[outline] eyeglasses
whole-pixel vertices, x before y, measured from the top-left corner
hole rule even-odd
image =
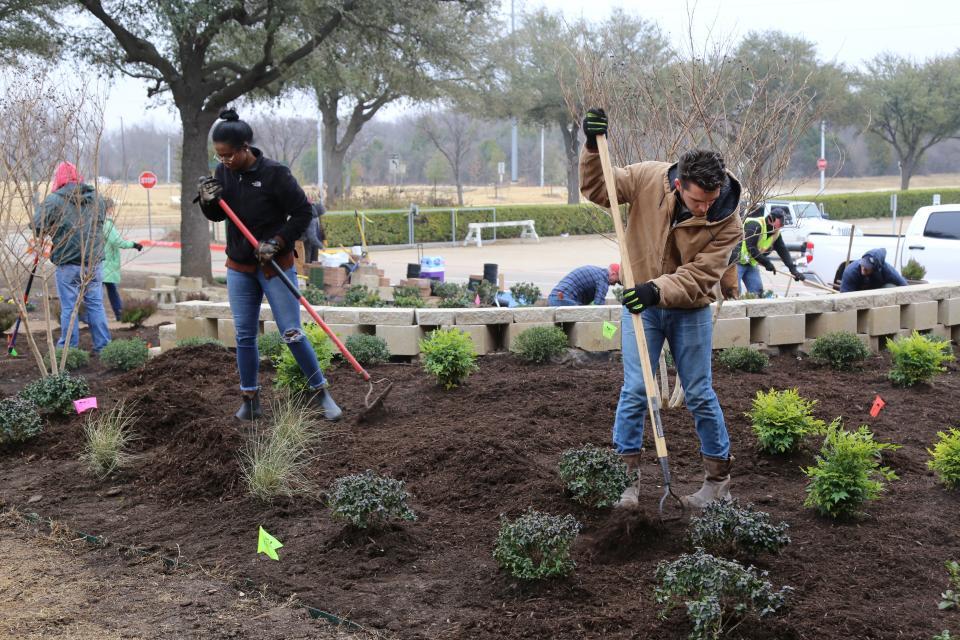
[[[214,157],[220,162],[227,162],[231,160],[238,155],[243,153],[246,151],[246,147],[243,147],[233,152],[228,154],[218,154]]]

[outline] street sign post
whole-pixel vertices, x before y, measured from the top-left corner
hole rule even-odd
[[[152,227],[151,204],[150,192],[157,183],[158,179],[155,173],[148,171],[143,171],[139,177],[139,184],[147,191],[147,205],[148,227],[148,238],[152,241]]]

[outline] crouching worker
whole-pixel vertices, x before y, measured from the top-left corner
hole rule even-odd
[[[253,420],[261,415],[258,378],[259,360],[258,343],[260,305],[265,294],[281,334],[304,374],[312,391],[308,404],[322,412],[328,421],[338,420],[343,414],[330,394],[315,353],[301,326],[299,301],[286,287],[270,263],[272,259],[295,283],[294,244],[310,223],[312,210],[305,194],[287,167],[265,157],[260,150],[252,146],[253,134],[251,127],[239,118],[235,111],[228,109],[219,114],[221,120],[213,129],[212,138],[219,163],[213,177],[202,177],[199,184],[199,201],[203,213],[210,221],[222,221],[227,218],[218,201],[223,199],[260,243],[255,249],[234,224],[227,220],[227,288],[236,334],[237,358],[243,402],[235,417],[244,420]]]
[[[665,340],[669,345],[685,394],[686,406],[693,415],[705,472],[702,488],[681,499],[687,507],[701,508],[715,500],[730,500],[730,444],[724,416],[712,384],[712,317],[710,305],[716,298],[720,278],[729,269],[731,252],[742,240],[742,226],[737,211],[741,188],[738,180],[726,170],[721,154],[706,150],[686,151],[675,163],[646,161],[613,170],[619,200],[630,205],[625,240],[637,286],[624,290],[621,328],[624,377],[613,428],[613,446],[623,459],[633,480],[621,497],[618,507],[638,504],[639,467],[647,405],[647,397],[631,314],[641,314],[651,364],[656,368]],[[595,136],[607,133],[607,118],[601,109],[588,110],[583,126],[587,141],[580,157],[581,194],[599,206],[610,207]]]

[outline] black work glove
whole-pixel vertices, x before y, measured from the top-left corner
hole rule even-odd
[[[274,239],[268,239],[270,240],[261,241],[256,252],[259,262],[263,264],[269,264],[280,250],[279,243]]]
[[[772,262],[765,259],[759,263],[768,271],[772,273],[776,273],[776,269]]]
[[[214,178],[209,176],[205,176],[199,179],[198,188],[200,202],[207,205],[216,203],[222,194],[223,188],[220,182]]]
[[[143,245],[139,243],[135,242],[134,242],[132,246],[132,248],[133,248],[139,252],[143,250]]]
[[[604,110],[601,108],[591,108],[587,112],[582,124],[582,128],[586,138],[586,144],[587,148],[593,151],[597,150],[596,135],[602,135],[606,136],[608,131],[608,120]]]
[[[623,305],[632,313],[638,314],[647,308],[655,306],[660,302],[660,292],[658,287],[651,281],[629,289],[625,289],[623,293]]]
[[[798,271],[795,270],[791,272],[792,277],[793,275],[794,280],[800,282],[805,280],[805,275],[798,272]]]

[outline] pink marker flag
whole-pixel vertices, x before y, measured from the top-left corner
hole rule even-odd
[[[478,293],[475,298],[475,305],[478,306],[481,304],[481,299]]]
[[[97,401],[96,397],[90,397],[74,400],[73,403],[79,415],[88,410],[97,408]]]

